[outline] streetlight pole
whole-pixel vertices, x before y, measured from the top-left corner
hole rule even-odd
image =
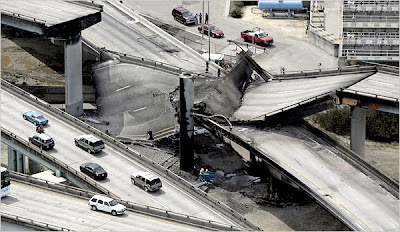
[[[209,61],[211,61],[210,54],[210,12],[209,8],[210,10],[209,6],[210,0],[208,0],[208,13],[207,20],[208,28],[208,32],[209,48]]]
[[[205,19],[204,10],[204,0],[203,1],[203,10],[201,20],[201,26],[202,30],[201,33],[202,34],[201,41],[201,53],[203,50],[203,42],[204,28],[203,22],[202,18],[204,17]]]

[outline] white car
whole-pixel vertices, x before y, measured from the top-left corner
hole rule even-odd
[[[94,195],[89,201],[88,205],[92,208],[91,209],[95,211],[98,210],[104,211],[110,213],[114,216],[118,214],[122,214],[125,212],[126,208],[125,206],[119,203],[115,200],[111,198],[104,196],[98,195]]]

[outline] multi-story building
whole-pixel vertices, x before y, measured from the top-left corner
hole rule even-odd
[[[311,25],[322,30],[331,35],[331,38],[335,38],[333,43],[340,44],[336,47],[339,60],[343,60],[348,62],[367,61],[386,63],[398,66],[399,60],[399,0],[379,0],[375,1],[369,0],[342,0],[338,1],[313,1],[311,8],[311,16],[310,21]],[[321,17],[321,7],[323,10],[323,17]]]

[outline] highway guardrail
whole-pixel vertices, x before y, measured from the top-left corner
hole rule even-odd
[[[276,74],[273,76],[281,80],[299,79],[304,78],[312,78],[324,76],[328,76],[346,74],[362,73],[369,72],[376,72],[377,70],[375,66],[346,66],[342,67],[336,67],[321,69],[303,70],[299,72],[300,71],[286,71],[282,74]]]
[[[18,216],[13,214],[6,213],[2,211],[1,214],[1,219],[2,221],[6,221],[11,223],[20,225],[35,229],[35,230],[50,231],[71,231],[73,230],[67,228],[47,223],[25,217]]]

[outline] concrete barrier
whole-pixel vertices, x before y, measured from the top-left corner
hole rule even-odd
[[[61,120],[69,122],[73,126],[77,127],[86,133],[91,133],[102,139],[106,145],[112,147],[120,153],[129,157],[158,175],[177,185],[182,190],[199,199],[207,205],[217,210],[227,217],[238,223],[241,226],[253,230],[261,230],[260,228],[250,222],[240,214],[229,207],[225,204],[215,199],[177,175],[161,166],[148,158],[140,154],[121,142],[73,116],[51,105],[23,90],[2,79],[1,81],[3,89],[27,101],[44,111],[53,115]]]
[[[70,231],[72,230],[67,228],[39,221],[24,217],[19,216],[12,214],[1,212],[1,220],[4,221],[23,226],[37,230],[44,231]]]

